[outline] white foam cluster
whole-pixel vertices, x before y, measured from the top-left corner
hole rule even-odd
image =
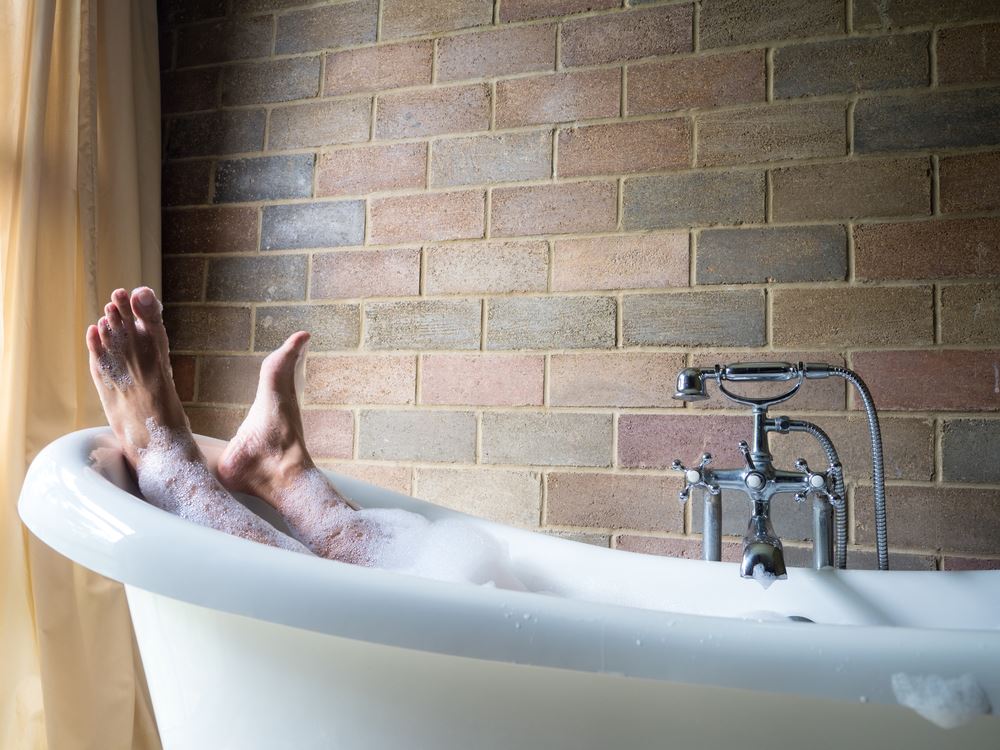
[[[98,364],[105,387],[112,390],[116,387],[123,391],[134,384],[134,383],[125,366],[124,352],[127,344],[127,333],[122,329],[114,329],[109,326],[104,329],[108,334],[108,345],[98,359]]]
[[[174,431],[158,425],[152,417],[145,422],[149,437],[147,446],[138,451],[139,458],[137,470],[139,487],[146,500],[164,510],[196,523],[249,539],[295,551],[308,552],[303,545],[276,530],[241,504],[218,483],[201,457],[189,434]]]
[[[978,716],[990,714],[992,709],[988,696],[972,674],[965,674],[951,679],[935,675],[913,675],[905,673],[896,673],[891,676],[892,689],[898,702],[916,712],[926,719],[943,728],[950,729],[963,725]]]
[[[752,576],[765,590],[771,586],[776,579],[776,576],[772,573],[766,570],[765,566],[761,563],[757,563],[754,567],[752,572]]]

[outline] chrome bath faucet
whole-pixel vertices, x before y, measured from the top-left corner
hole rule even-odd
[[[704,453],[697,466],[686,467],[677,459],[671,468],[683,472],[685,484],[679,495],[682,504],[691,498],[693,489],[704,490],[703,559],[721,560],[721,491],[738,490],[749,498],[750,517],[743,543],[741,577],[755,578],[765,584],[787,577],[782,545],[771,523],[771,498],[782,493],[793,494],[797,503],[813,498],[813,565],[817,568],[829,566],[846,567],[846,499],[842,469],[836,449],[827,434],[817,424],[784,416],[768,417],[768,409],[795,396],[805,380],[840,376],[855,385],[867,413],[872,443],[877,549],[880,569],[888,569],[882,445],[877,416],[868,388],[854,372],[843,367],[818,363],[750,362],[715,366],[711,368],[684,368],[678,375],[675,399],[690,401],[707,400],[707,382],[714,379],[725,398],[753,409],[752,443],[738,443],[745,465],[730,469],[711,469],[712,455]],[[829,459],[825,471],[813,472],[803,458],[796,461],[796,471],[777,469],[769,450],[768,433],[786,434],[800,431],[815,437]],[[724,382],[794,381],[794,387],[779,396],[755,398],[739,395],[726,388]]]

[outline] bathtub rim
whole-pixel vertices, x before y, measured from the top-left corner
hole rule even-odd
[[[967,666],[982,658],[979,639],[987,638],[993,655],[1000,654],[1000,630],[947,631],[901,626],[798,624],[657,611],[441,582],[324,560],[266,546],[201,527],[157,509],[110,482],[90,465],[91,450],[111,433],[108,428],[90,428],[61,437],[40,452],[29,469],[17,507],[25,524],[44,543],[85,567],[139,589],[200,606],[322,633],[387,645],[479,659],[682,682],[759,689],[757,676],[732,669],[724,657],[770,644],[794,664],[796,655],[809,653],[829,639],[842,640],[848,629],[862,647],[850,659],[859,661],[897,651],[905,632],[907,648],[939,653],[938,665],[948,664],[940,648],[943,633]],[[855,679],[821,681],[804,673],[789,691],[855,701],[859,695]],[[470,517],[330,472],[348,490],[370,488],[392,496],[396,506],[439,517]],[[718,660],[699,652],[698,663],[682,654],[685,646],[703,650],[706,632],[716,639]],[[868,700],[896,703],[885,679],[883,688],[863,691]],[[533,535],[539,544],[559,546],[577,543],[520,530],[506,531]],[[961,572],[954,575],[1000,583],[1000,572]],[[702,561],[658,558],[665,567],[704,566]],[[1000,674],[986,688],[994,705],[1000,705]],[[319,589],[338,592],[326,600],[308,596]],[[200,444],[217,447],[222,442],[199,437]],[[183,544],[186,554],[178,556],[173,548]],[[810,571],[817,575],[837,575],[835,571]],[[525,617],[521,627],[514,629],[518,617]],[[909,663],[901,652],[896,663]],[[713,563],[729,570],[735,564]],[[476,519],[483,526],[500,526]]]

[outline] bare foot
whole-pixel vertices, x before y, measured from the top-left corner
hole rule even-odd
[[[162,322],[160,304],[151,289],[141,286],[130,295],[123,289],[116,290],[98,323],[89,327],[86,334],[91,373],[109,422],[119,441],[126,459],[137,475],[140,488],[148,501],[181,517],[256,541],[299,551],[307,551],[299,543],[282,534],[248,510],[226,491],[211,474],[195,442],[173,383],[169,360],[167,335]]]
[[[361,564],[371,562],[359,551],[359,544],[376,532],[369,528],[369,523],[353,513],[354,508],[328,481],[322,471],[316,468],[307,450],[295,386],[295,374],[309,338],[306,332],[298,332],[291,336],[263,361],[255,400],[245,420],[221,456],[218,465],[219,480],[231,491],[255,495],[275,507],[283,516],[293,535],[318,555]]]

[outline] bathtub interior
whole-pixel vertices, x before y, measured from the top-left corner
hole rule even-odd
[[[486,533],[501,544],[513,573],[530,593],[601,604],[680,614],[778,622],[783,621],[837,625],[883,625],[953,629],[1000,629],[1000,603],[982,595],[984,581],[1000,595],[1000,572],[837,571],[790,568],[788,578],[765,587],[754,581],[739,577],[736,563],[718,563],[656,556],[598,547],[498,524],[329,471],[325,472],[340,492],[359,508],[397,508],[419,514],[432,521],[457,520]],[[114,441],[99,436],[90,457],[95,472],[142,503],[141,494]],[[281,531],[290,533],[279,512],[255,496],[236,494],[241,503]],[[198,442],[211,467],[217,463],[225,443],[199,435]]]

